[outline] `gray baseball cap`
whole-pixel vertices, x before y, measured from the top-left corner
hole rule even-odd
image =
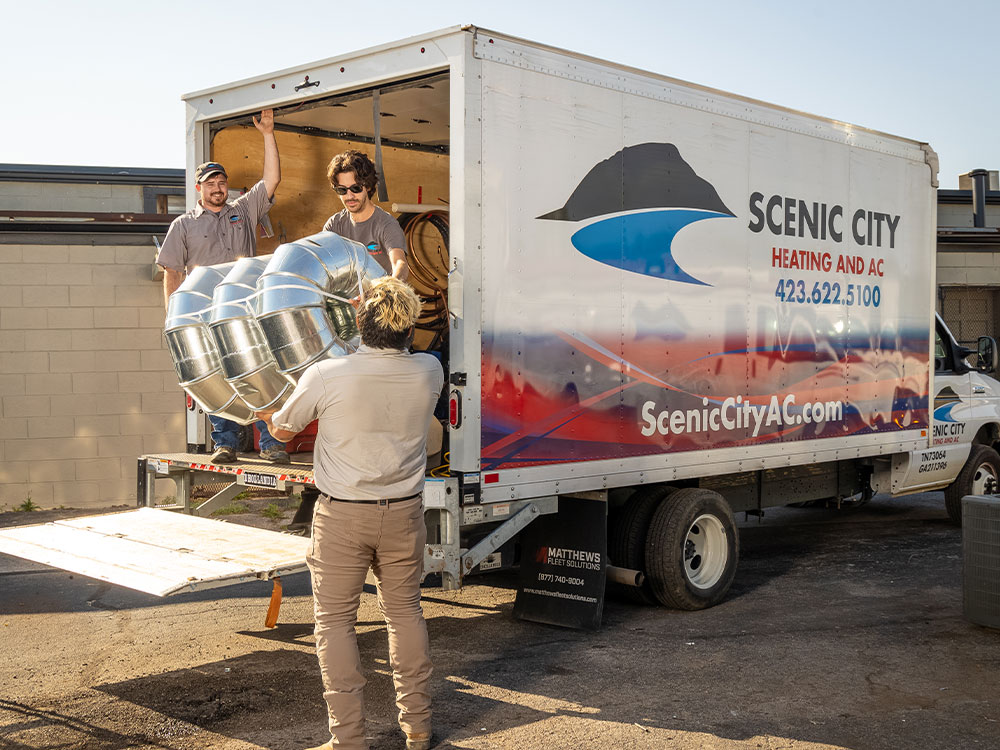
[[[199,165],[196,169],[196,182],[200,184],[213,175],[220,173],[228,179],[228,176],[223,166],[216,162],[206,162]]]

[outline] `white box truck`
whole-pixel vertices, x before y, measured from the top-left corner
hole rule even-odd
[[[973,366],[934,312],[936,155],[928,145],[465,25],[187,95],[187,172],[206,159],[226,164],[231,186],[250,185],[260,176],[260,140],[248,118],[263,108],[274,108],[284,176],[270,220],[279,236],[259,249],[315,233],[340,206],[324,175],[331,156],[351,146],[375,156],[385,184],[382,206],[435,219],[436,271],[431,262],[416,282],[436,320],[416,343],[440,352],[447,368],[449,465],[427,482],[428,568],[454,587],[473,569],[508,562],[501,551],[537,516],[555,513],[568,497],[606,502],[610,517],[606,550],[569,544],[547,552],[624,568],[639,597],[690,610],[720,602],[737,571],[738,541],[733,515],[793,503],[945,489],[949,513],[959,516],[962,495],[987,491],[1000,473],[998,384],[983,374],[996,367],[996,343],[983,338]],[[230,473],[242,485],[309,485],[311,467],[209,466],[201,456],[145,456],[140,469],[140,503],[153,505],[152,478],[172,475],[187,488],[201,472]]]

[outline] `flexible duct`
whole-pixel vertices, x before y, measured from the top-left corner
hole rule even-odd
[[[214,290],[209,326],[221,358],[221,365],[226,381],[247,405],[256,411],[278,409],[285,403],[294,385],[278,371],[276,362],[253,312],[258,281],[272,255],[240,258]]]
[[[254,420],[252,411],[239,397],[226,380],[222,368],[221,358],[213,336],[206,325],[215,289],[235,264],[228,263],[195,268],[169,298],[165,328],[166,340],[181,387],[209,413],[247,425]]]
[[[323,232],[279,246],[259,280],[256,316],[280,372],[294,383],[305,368],[316,361],[353,352],[357,348],[358,336],[355,314],[347,300],[358,296],[364,286],[374,279],[386,275],[384,270],[370,255],[363,245],[330,232]]]

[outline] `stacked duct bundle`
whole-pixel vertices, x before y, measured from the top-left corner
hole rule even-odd
[[[165,335],[181,387],[208,412],[246,425],[254,421],[253,411],[277,409],[284,404],[301,372],[315,361],[354,352],[358,343],[355,313],[349,302],[372,280],[386,274],[364,246],[327,231],[279,247],[273,256],[264,256],[194,269],[169,299]]]
[[[195,268],[169,299],[165,327],[167,343],[181,387],[209,413],[248,425],[253,419],[252,411],[238,396],[225,377],[215,340],[207,325],[214,291],[233,267],[235,262]]]
[[[322,232],[279,247],[258,282],[259,292],[257,318],[281,373],[294,382],[305,368],[318,360],[347,354],[355,350],[358,342],[355,312],[346,300],[359,296],[362,288],[374,279],[385,275],[385,271],[369,254],[364,246],[329,232]]]
[[[248,407],[255,411],[278,409],[285,403],[294,385],[280,373],[261,329],[254,315],[255,297],[258,280],[273,255],[240,258],[214,291],[209,326],[217,346],[225,379]]]

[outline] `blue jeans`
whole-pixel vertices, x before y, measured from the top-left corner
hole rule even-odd
[[[215,447],[228,447],[236,450],[239,440],[240,425],[233,421],[213,415],[208,415],[213,429],[211,435]],[[284,450],[286,445],[278,441],[271,436],[264,421],[258,421],[256,425],[260,433],[260,451],[272,449]]]

